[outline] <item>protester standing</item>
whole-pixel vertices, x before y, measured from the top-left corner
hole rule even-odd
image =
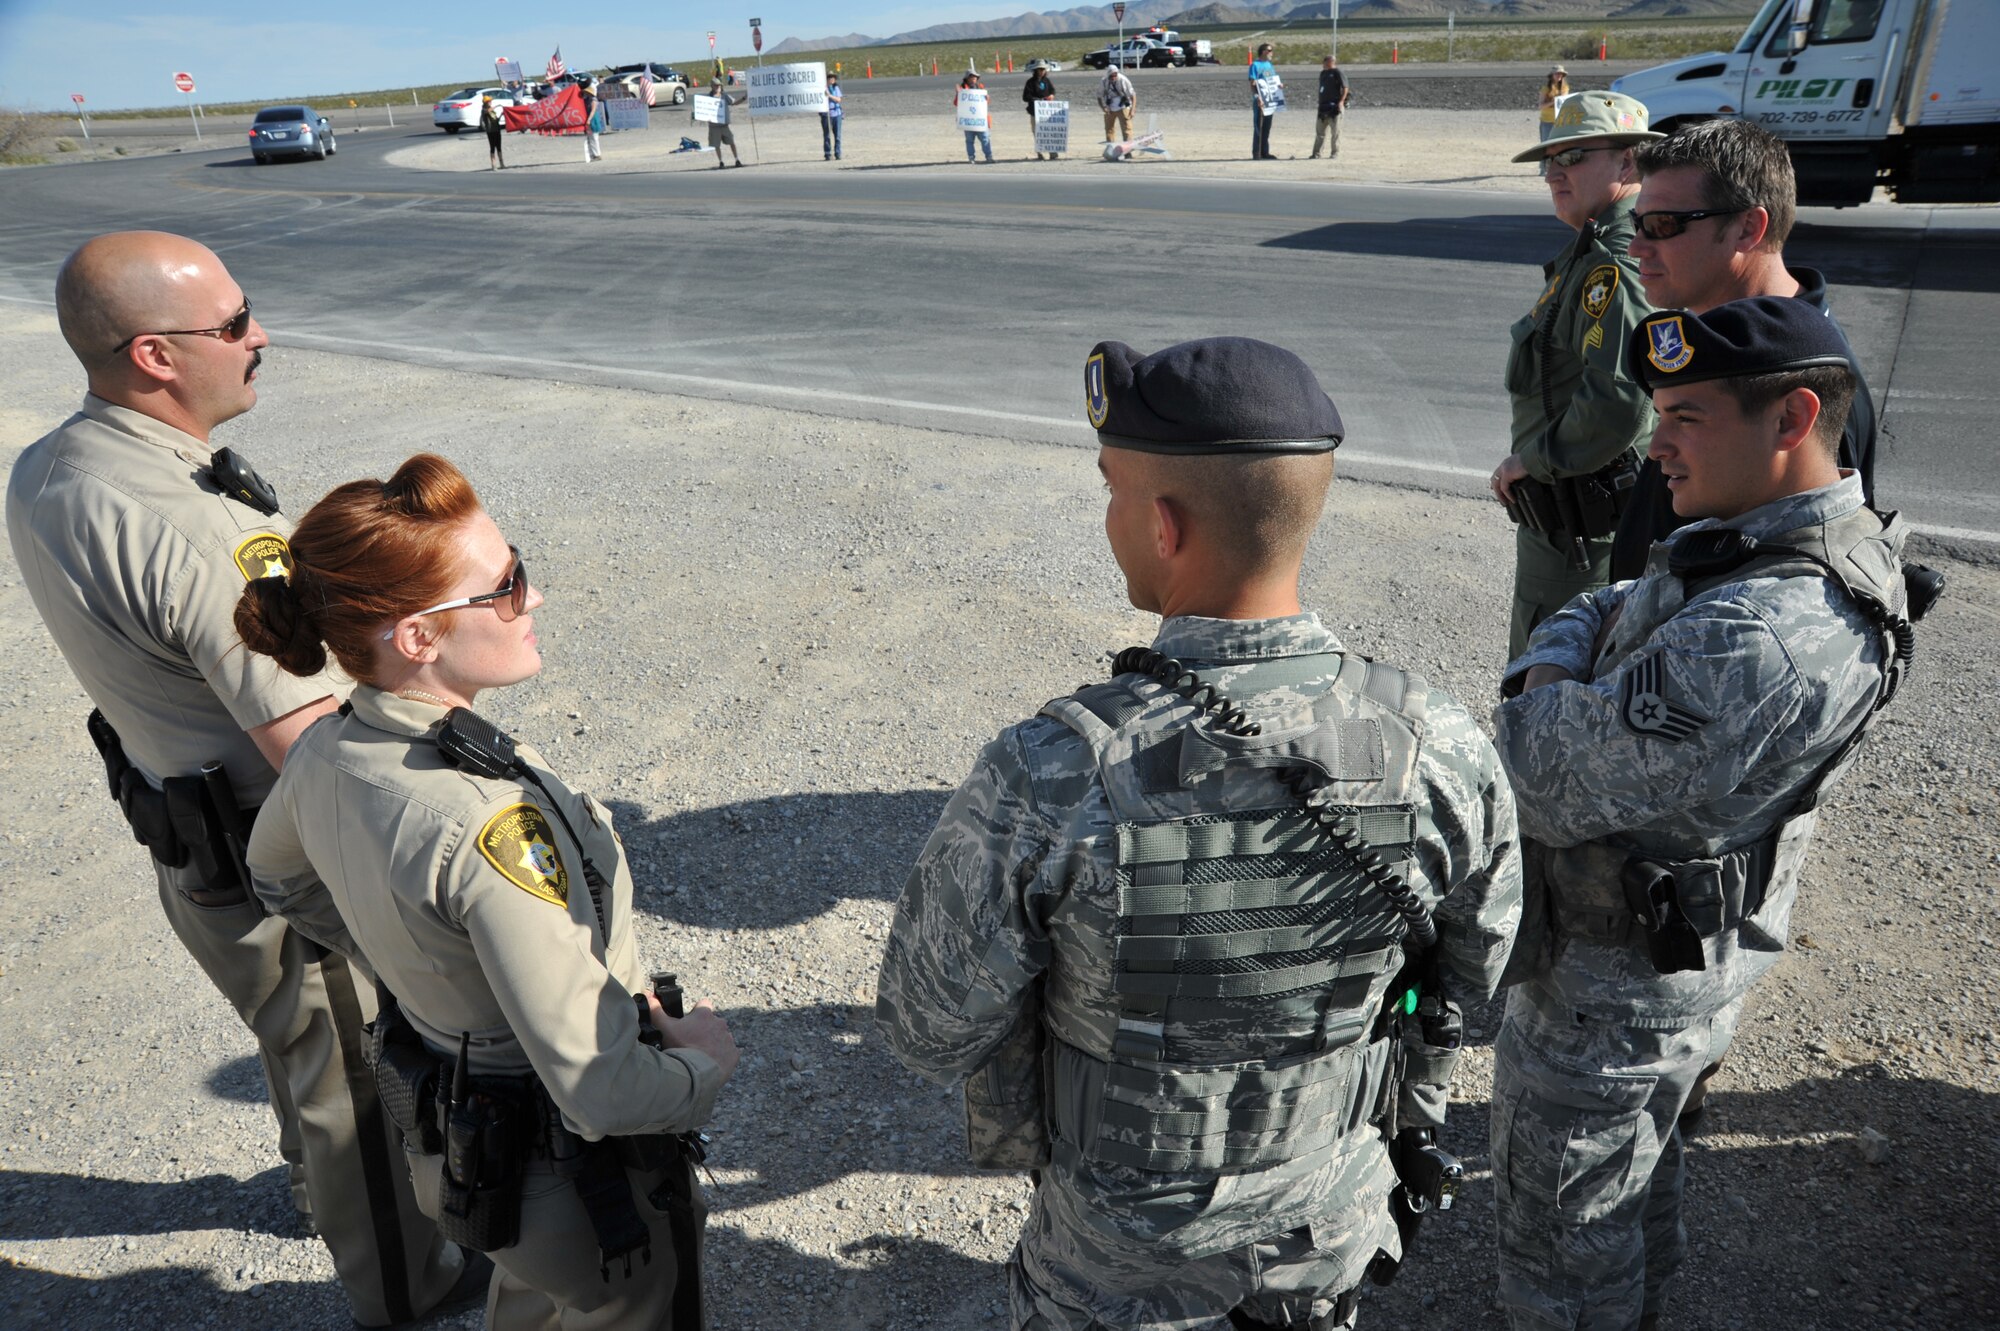
[[[716,169],[725,167],[720,155],[721,146],[727,145],[734,158],[734,166],[742,167],[740,155],[729,119],[731,106],[740,104],[746,99],[742,96],[731,97],[725,88],[721,79],[717,77],[711,80],[709,95],[720,102],[719,119],[708,125],[708,146],[717,152]]]
[[[990,130],[990,103],[985,118],[987,129],[964,129],[966,160],[970,163],[975,162],[975,145],[983,149],[985,162],[990,165],[994,160],[991,147]],[[971,90],[983,90],[985,86],[976,73],[968,71],[962,78],[954,95],[954,106],[958,106],[961,93]]]
[[[1036,104],[1041,101],[1054,101],[1057,95],[1053,82],[1048,76],[1048,65],[1046,61],[1036,60],[1031,67],[1031,75],[1024,86],[1022,97],[1030,125],[1031,141],[1035,141],[1036,121]],[[1046,160],[1056,160],[1059,154],[1051,153],[1046,155]],[[1037,160],[1045,160],[1045,155],[1038,149],[1036,153]]]
[[[1318,112],[1311,158],[1319,158],[1322,141],[1326,142],[1328,160],[1337,156],[1339,147],[1340,118],[1348,101],[1349,91],[1343,72],[1338,69],[1335,57],[1330,54],[1323,59],[1318,85]]]
[[[1097,99],[1104,114],[1106,142],[1125,142],[1133,138],[1133,112],[1136,105],[1136,91],[1130,79],[1117,66],[1110,66],[1098,88]]]
[[[824,160],[840,160],[842,153],[843,96],[837,73],[828,73],[826,89],[827,109],[819,115],[822,129]]]
[[[1248,76],[1253,92],[1253,137],[1252,154],[1253,160],[1276,160],[1269,147],[1272,119],[1279,107],[1266,105],[1266,80],[1282,85],[1272,60],[1275,47],[1265,42],[1257,48],[1255,60],[1248,66]]]
[[[489,170],[504,169],[504,157],[502,149],[502,137],[504,130],[504,117],[489,93],[483,96],[479,124],[486,137],[489,148]]]
[[[1556,118],[1556,104],[1563,97],[1569,94],[1566,69],[1559,64],[1551,69],[1539,94],[1540,139],[1545,142],[1553,130]],[[1547,170],[1545,162],[1539,169],[1541,175],[1546,176]]]
[[[577,84],[583,108],[585,121],[584,135],[585,163],[602,160],[598,115],[599,101],[593,80],[583,79]]]

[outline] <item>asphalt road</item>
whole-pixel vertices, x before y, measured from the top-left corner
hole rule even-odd
[[[1094,341],[1115,337],[1145,349],[1208,333],[1257,335],[1297,349],[1319,372],[1350,427],[1342,459],[1349,473],[1475,491],[1506,446],[1505,330],[1539,287],[1538,266],[1568,235],[1535,196],[1433,187],[1299,184],[1099,169],[1043,177],[942,167],[603,175],[521,169],[498,175],[415,173],[383,165],[386,150],[436,132],[426,127],[343,135],[337,159],[257,168],[235,151],[11,171],[0,242],[0,299],[46,305],[60,258],[85,236],[113,228],[149,225],[193,234],[223,253],[275,336],[305,346],[507,374],[609,383],[1085,446],[1079,367]],[[1879,497],[1945,537],[2000,542],[2000,476],[1986,424],[2000,395],[1981,331],[2000,327],[2000,210],[1880,207],[1807,213],[1787,252],[1823,271],[1883,412]]]

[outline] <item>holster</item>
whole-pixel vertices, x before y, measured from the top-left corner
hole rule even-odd
[[[446,1239],[477,1251],[492,1252],[518,1242],[524,1165],[532,1130],[524,1097],[503,1079],[477,1079],[464,1101],[448,1109],[443,1129],[444,1165],[440,1182],[438,1230]]]
[[[86,728],[106,767],[109,789],[139,843],[167,868],[178,869],[192,865],[204,888],[217,891],[235,890],[254,902],[254,890],[244,857],[257,810],[240,808],[221,763],[206,764],[198,775],[166,778],[156,789],[126,757],[120,738],[99,710],[91,711]]]
[[[379,1099],[408,1146],[425,1155],[437,1155],[443,1148],[440,1096],[443,1072],[442,1061],[427,1049],[402,1015],[392,995],[379,990],[378,1016],[368,1028],[369,1040],[363,1056],[373,1072]]]
[[[1547,536],[1554,543],[1565,548],[1573,563],[1588,569],[1590,561],[1585,542],[1614,535],[1628,495],[1637,478],[1637,470],[1628,456],[1623,455],[1597,472],[1545,482],[1525,476],[1510,484],[1511,501],[1505,506],[1514,522]]]
[[[177,835],[164,793],[151,785],[126,757],[119,737],[100,710],[93,709],[86,720],[87,731],[105,766],[109,791],[136,838],[158,862],[172,869],[186,866],[189,856],[187,848]]]
[[[1702,944],[1703,933],[1685,909],[1680,885],[1672,869],[1650,861],[1635,858],[1628,860],[1620,875],[1628,908],[1643,931],[1652,966],[1662,975],[1706,969],[1706,959]],[[1696,913],[1707,916],[1710,902],[1701,903]],[[1720,921],[1718,917],[1709,933],[1720,932]],[[1719,914],[1719,894],[1712,903]]]

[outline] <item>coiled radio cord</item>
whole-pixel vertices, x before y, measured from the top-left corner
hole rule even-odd
[[[1418,950],[1429,950],[1438,940],[1432,911],[1362,838],[1357,828],[1345,826],[1331,808],[1311,801],[1318,788],[1313,769],[1301,763],[1278,771],[1277,775],[1321,833],[1346,854],[1355,866],[1390,902],[1404,922],[1410,940]],[[1261,726],[1211,684],[1204,682],[1180,661],[1147,647],[1130,647],[1113,657],[1112,674],[1142,673],[1181,695],[1218,729],[1232,736],[1247,738],[1261,735]]]

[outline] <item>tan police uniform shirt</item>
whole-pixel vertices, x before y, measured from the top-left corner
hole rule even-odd
[[[608,811],[595,799],[568,789],[526,745],[518,755],[540,773],[581,845],[546,808],[549,797],[520,780],[483,778],[449,767],[432,738],[445,709],[362,685],[341,714],[318,721],[297,742],[252,840],[248,856],[260,898],[308,936],[365,960],[399,1001],[406,1017],[433,1051],[453,1058],[462,1032],[470,1032],[473,1071],[506,1074],[534,1070],[572,1129],[589,1138],[691,1129],[709,1119],[723,1077],[714,1059],[694,1049],[654,1049],[641,1044],[632,994],[646,988],[631,929],[633,880]],[[586,855],[604,877],[602,930],[582,868]]]
[[[195,774],[205,763],[220,760],[245,807],[262,802],[276,775],[246,732],[339,691],[327,679],[294,677],[241,645],[232,618],[246,581],[287,571],[289,523],[224,496],[208,475],[211,446],[136,411],[87,395],[82,410],[22,452],[12,471],[5,508],[10,540],[28,592],[54,640],[91,699],[118,732],[130,761],[157,786],[166,777]]]

